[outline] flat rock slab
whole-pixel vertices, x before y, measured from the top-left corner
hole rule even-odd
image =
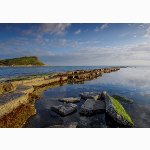
[[[67,97],[69,98],[65,98],[59,99],[60,102],[73,103],[79,102],[80,100],[80,98]]]
[[[119,102],[117,99],[115,99],[107,94],[106,92],[105,94],[105,98],[106,108],[106,112],[108,116],[112,118],[115,122],[120,124],[121,125],[128,127],[133,127],[134,125],[134,124],[131,118],[124,108],[123,107]]]
[[[52,106],[51,109],[52,110],[61,115],[61,116],[65,116],[70,114],[77,110],[77,105],[75,104],[69,103],[69,104],[54,106]]]
[[[98,113],[105,112],[106,106],[105,107],[105,102],[104,102],[100,100],[95,101],[94,99],[87,99],[83,105],[81,106],[80,113],[82,115],[90,116],[95,114]]]
[[[48,127],[51,128],[76,128],[78,124],[77,122],[72,122],[67,124],[61,125],[55,125]]]
[[[98,100],[100,96],[100,93],[92,92],[83,92],[85,93],[80,93],[80,97],[83,99],[88,100],[86,99],[91,99]]]

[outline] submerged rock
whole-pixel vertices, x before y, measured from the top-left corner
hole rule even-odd
[[[77,105],[75,104],[69,103],[71,104],[60,105],[56,106],[52,106],[51,109],[52,110],[61,115],[61,116],[65,116],[70,114],[77,110]]]
[[[82,105],[80,110],[80,114],[88,116],[98,113],[103,112],[105,112],[105,102],[104,102],[100,100],[95,101],[94,99],[87,99],[83,105]]]
[[[132,105],[133,101],[133,100],[128,98],[124,96],[117,95],[113,95],[111,96],[121,102],[127,103],[131,103]]]
[[[70,123],[69,123],[61,125],[55,125],[48,127],[51,128],[76,128],[78,124],[77,122],[72,122]]]
[[[107,115],[111,117],[115,122],[121,125],[128,127],[133,127],[134,125],[133,121],[132,120],[128,113],[127,113],[123,107],[118,101],[119,100],[115,99],[107,94],[108,93],[104,92],[105,96],[106,110]]]
[[[80,101],[80,98],[68,97],[69,98],[65,98],[59,99],[59,101],[69,103],[75,103]]]
[[[95,92],[83,92],[85,93],[80,93],[80,97],[83,99],[88,100],[86,99],[91,99],[98,100],[100,96],[99,97],[99,93]]]

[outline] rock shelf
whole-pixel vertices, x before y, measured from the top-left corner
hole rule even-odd
[[[52,87],[56,85],[61,85],[69,83],[74,84],[74,83],[78,83],[94,79],[101,76],[105,73],[110,73],[116,71],[117,71],[121,68],[118,67],[114,67],[110,68],[99,69],[89,70],[81,70],[71,71],[60,73],[51,73],[49,74],[20,77],[5,81],[4,83],[4,81],[0,83],[0,119],[4,116],[8,115],[20,106],[28,104],[31,101],[40,97],[39,91],[41,90],[41,92],[46,89],[50,87]]]

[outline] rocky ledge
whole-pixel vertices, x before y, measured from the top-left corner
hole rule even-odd
[[[111,67],[113,68],[108,68],[89,70],[81,70],[71,71],[60,73],[52,73],[48,74],[20,77],[5,81],[1,82],[0,85],[0,121],[1,121],[3,117],[7,115],[11,116],[10,113],[11,113],[21,105],[25,105],[36,99],[40,97],[39,91],[42,89],[41,91],[45,90],[47,88],[55,86],[56,84],[61,85],[69,83],[70,84],[78,83],[93,79],[102,76],[102,74],[106,73],[110,73],[116,71],[117,71],[121,68],[118,67]],[[77,102],[80,100],[78,99],[70,99],[69,101],[66,99],[61,100],[68,103],[73,102]],[[99,97],[91,96],[89,95],[87,98],[92,98],[96,99]],[[84,99],[86,99],[86,96],[85,97]]]
[[[119,102],[117,99],[115,99],[106,92],[103,92],[96,95],[96,93],[94,92],[86,92],[80,94],[82,100],[84,98],[85,101],[82,105],[82,106],[78,108],[79,111],[76,113],[78,113],[82,116],[84,116],[88,118],[89,116],[93,116],[101,113],[105,115],[105,123],[108,124],[109,124],[109,122],[114,123],[116,127],[134,127],[134,124],[130,116]],[[56,106],[52,106],[50,110],[54,111],[59,114],[59,115],[65,117],[63,116],[69,115],[76,112],[74,111],[77,111],[77,106],[77,105],[70,103],[68,104],[64,103],[64,104]],[[52,126],[55,127],[70,127],[66,125],[55,125],[57,126]],[[77,123],[76,127],[81,127],[81,124],[76,122]],[[87,122],[86,122],[84,127],[89,127]],[[64,98],[68,100],[71,99],[76,99],[75,98],[68,98]],[[87,119],[85,118],[84,118],[85,120]]]

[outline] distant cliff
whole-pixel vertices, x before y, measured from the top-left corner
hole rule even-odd
[[[0,66],[44,66],[44,62],[43,64],[36,56],[30,56],[28,57],[23,57],[10,59],[0,60]]]

